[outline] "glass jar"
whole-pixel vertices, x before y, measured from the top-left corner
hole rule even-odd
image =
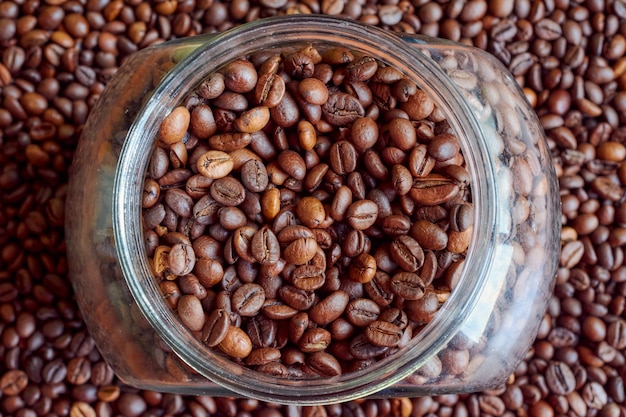
[[[393,33],[351,21],[321,16],[284,16],[252,22],[220,34],[212,34],[168,42],[142,50],[127,60],[109,83],[89,117],[76,153],[68,195],[67,222],[68,262],[77,300],[87,325],[102,354],[121,380],[139,388],[178,393],[250,397],[278,403],[319,404],[339,402],[367,396],[417,396],[476,391],[501,386],[520,362],[535,338],[553,288],[560,247],[560,214],[557,184],[543,133],[536,116],[513,78],[495,58],[477,49],[447,41],[420,36]],[[160,123],[206,75],[235,59],[269,49],[280,52],[309,45],[323,49],[336,45],[370,56],[403,72],[432,97],[458,136],[471,179],[475,225],[459,283],[433,320],[400,352],[365,369],[338,376],[307,379],[277,378],[248,369],[209,350],[184,327],[164,300],[151,270],[143,240],[141,199],[143,182]]]

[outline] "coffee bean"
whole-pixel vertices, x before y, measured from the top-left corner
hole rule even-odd
[[[347,141],[339,141],[331,146],[330,153],[330,168],[336,173],[340,175],[348,174],[356,169],[357,159],[357,154],[353,145]]]
[[[171,144],[182,140],[189,126],[190,120],[190,114],[188,109],[184,107],[177,107],[169,114],[160,126],[159,132],[159,136],[162,141],[168,144]]]
[[[318,246],[316,242],[313,238],[300,238],[289,244],[284,250],[283,255],[287,262],[296,265],[303,265],[310,261],[315,255]]]
[[[264,227],[255,233],[251,243],[251,250],[256,260],[263,265],[272,264],[278,262],[280,255],[280,249],[278,240],[272,231],[268,227]]]
[[[415,128],[410,120],[402,118],[395,118],[388,124],[388,130],[390,138],[398,148],[404,151],[409,151],[415,146],[417,139]]]
[[[300,339],[298,343],[299,348],[305,353],[309,353],[320,352],[324,351],[329,345],[331,340],[331,336],[329,332],[322,328],[317,327],[313,327],[305,331]]]
[[[355,282],[361,283],[365,283],[369,282],[373,278],[376,273],[376,261],[373,256],[366,253],[362,253],[353,259],[350,265],[349,274],[350,279]]]
[[[328,353],[321,351],[311,353],[307,358],[306,364],[313,370],[317,373],[323,376],[336,376],[342,374],[342,369],[340,364],[338,360],[333,356]]]
[[[214,347],[223,341],[230,325],[230,317],[226,311],[221,309],[215,309],[208,317],[202,330],[201,340],[209,347]]]
[[[388,348],[383,346],[378,346],[374,345],[369,342],[364,334],[362,334],[352,339],[349,346],[349,351],[351,355],[355,358],[364,360],[373,358],[379,355],[384,353]]]
[[[253,283],[244,284],[233,292],[231,301],[233,310],[235,312],[242,316],[247,317],[255,315],[259,312],[265,301],[265,293],[263,289],[260,285]]]
[[[258,77],[256,70],[250,62],[245,60],[239,59],[227,64],[222,71],[225,87],[237,93],[245,93],[251,91],[256,85]]]
[[[192,331],[200,331],[204,327],[205,321],[205,317],[200,300],[196,297],[192,295],[182,295],[177,304],[178,314],[182,322]]]
[[[437,224],[424,220],[419,220],[414,222],[410,230],[410,236],[414,238],[423,249],[441,250],[447,247],[448,241],[448,236],[443,229],[440,228]]]
[[[218,345],[219,349],[231,357],[242,359],[248,356],[252,350],[252,343],[248,334],[239,328],[231,325],[227,331],[224,338]]]
[[[170,250],[168,260],[169,267],[172,273],[176,275],[185,275],[190,273],[194,268],[196,259],[195,254],[191,245],[185,244],[175,244]]]
[[[574,375],[570,368],[564,363],[560,362],[556,362],[550,364],[546,370],[546,381],[551,391],[562,396],[570,393],[575,389],[575,380]]]
[[[371,300],[364,298],[359,298],[349,302],[346,309],[346,317],[352,324],[358,327],[364,327],[377,319],[380,313],[380,308],[376,303]]]
[[[454,180],[434,174],[429,175],[421,178],[416,178],[409,194],[417,203],[427,205],[437,205],[451,200],[460,190],[459,186]]]
[[[402,335],[401,329],[397,326],[387,321],[378,320],[370,323],[366,328],[364,334],[369,342],[377,346],[392,347],[397,346],[401,339]]]
[[[242,203],[245,198],[245,190],[242,184],[232,177],[224,177],[218,179],[211,184],[210,191],[212,197],[220,204],[233,207]]]
[[[198,159],[197,166],[198,171],[207,178],[216,179],[222,178],[227,176],[233,168],[234,164],[233,160],[227,153],[220,151],[208,151]]]
[[[408,272],[415,272],[422,266],[424,259],[424,254],[422,249],[418,242],[409,236],[405,235],[404,236],[400,236],[392,241],[390,248],[390,254],[393,260],[404,270]]]
[[[260,75],[256,84],[254,94],[255,100],[258,104],[263,105],[269,108],[272,108],[278,105],[281,101],[285,93],[285,84],[283,79],[275,73],[265,73],[267,74]]]
[[[378,215],[378,206],[372,200],[360,200],[355,202],[348,207],[346,214],[348,223],[355,229],[360,230],[364,230],[372,226],[377,219]]]
[[[26,387],[29,381],[27,374],[21,370],[10,370],[4,373],[0,379],[0,389],[4,395],[19,395]]]
[[[329,95],[329,97],[322,107],[322,111],[326,120],[333,125],[338,126],[343,126],[356,120],[356,119],[365,115],[365,111],[359,101],[354,96],[344,93],[338,92]]]

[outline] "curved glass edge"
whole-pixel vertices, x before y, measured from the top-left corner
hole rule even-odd
[[[402,37],[417,50],[435,60],[466,98],[467,103],[480,121],[484,139],[493,159],[499,203],[494,263],[486,279],[487,284],[480,297],[477,308],[462,327],[459,337],[464,342],[452,344],[442,353],[468,351],[470,360],[465,371],[452,380],[448,379],[429,380],[419,373],[392,387],[392,394],[409,391],[412,384],[430,382],[436,394],[458,392],[476,391],[502,385],[522,360],[535,338],[554,287],[560,247],[560,202],[556,177],[543,130],[534,112],[514,79],[501,63],[484,51],[469,47],[460,47],[447,41],[431,40],[427,43],[410,35]],[[437,360],[445,360],[440,353]]]
[[[156,137],[156,127],[189,89],[198,84],[206,74],[216,69],[217,65],[276,43],[276,39],[296,45],[324,42],[340,45],[374,55],[421,81],[421,87],[434,97],[440,107],[446,109],[455,130],[463,137],[471,137],[480,130],[474,115],[464,107],[464,97],[455,89],[451,89],[439,67],[417,55],[408,54],[403,40],[394,34],[353,22],[326,17],[305,17],[292,16],[255,22],[214,37],[180,64],[185,70],[173,70],[155,91],[131,128],[120,157],[120,166],[115,181],[114,229],[119,257],[126,260],[121,266],[130,289],[144,315],[173,350],[194,369],[218,383],[242,395],[273,401],[316,404],[343,401],[373,394],[407,377],[445,346],[465,320],[465,316],[473,309],[492,256],[495,210],[487,201],[494,201],[496,193],[488,179],[494,177],[486,157],[487,153],[478,140],[476,151],[465,145],[473,164],[476,188],[474,196],[479,222],[484,225],[474,231],[474,246],[468,258],[479,256],[488,262],[469,262],[466,273],[470,278],[462,280],[457,294],[453,294],[443,314],[439,314],[412,345],[417,347],[394,356],[394,363],[387,362],[338,378],[322,378],[311,381],[280,381],[239,366],[216,355],[208,355],[203,345],[189,334],[164,302],[154,303],[160,294],[146,258],[136,255],[143,252],[143,242],[140,229],[132,226],[139,224],[141,214],[138,199],[151,145],[144,137]],[[427,393],[427,388],[415,385],[414,394]],[[232,44],[239,46],[233,51]]]
[[[65,226],[69,272],[76,299],[88,329],[104,358],[119,378],[130,385],[147,389],[157,389],[175,392],[188,392],[189,386],[201,384],[205,387],[197,393],[209,393],[213,395],[228,395],[232,393],[201,377],[187,386],[180,382],[190,379],[191,372],[182,369],[182,365],[170,361],[155,351],[154,355],[146,354],[155,350],[155,338],[154,331],[138,310],[121,273],[115,246],[112,221],[113,181],[120,152],[128,130],[144,100],[173,65],[206,40],[206,36],[184,41],[175,41],[145,49],[131,56],[116,73],[93,108],[85,126],[72,163],[66,203],[66,219]],[[180,367],[178,374],[170,371],[175,367]]]

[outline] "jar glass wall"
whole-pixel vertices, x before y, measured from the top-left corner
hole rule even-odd
[[[290,16],[257,21],[218,35],[208,35],[152,47],[131,58],[107,87],[86,126],[74,164],[68,200],[67,238],[71,277],[87,324],[103,355],[123,381],[139,387],[173,392],[220,395],[241,395],[282,403],[328,403],[368,396],[419,395],[471,391],[498,386],[513,371],[532,342],[554,285],[560,229],[557,186],[542,130],[513,79],[495,59],[475,49],[435,39],[394,34],[346,20],[317,16]],[[277,379],[243,367],[211,351],[189,333],[163,299],[145,254],[140,204],[143,182],[160,123],[205,76],[233,59],[269,49],[280,52],[309,45],[322,49],[338,45],[365,54],[402,71],[435,100],[459,138],[471,178],[475,225],[461,278],[452,294],[436,316],[402,351],[364,370],[335,377],[304,380]]]

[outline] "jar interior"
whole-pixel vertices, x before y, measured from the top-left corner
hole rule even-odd
[[[493,259],[493,237],[497,229],[495,222],[495,191],[490,180],[494,175],[480,126],[460,95],[437,65],[394,34],[356,23],[334,18],[292,16],[254,22],[216,36],[181,61],[162,81],[142,108],[129,132],[121,153],[114,186],[114,230],[121,267],[129,287],[141,311],[171,349],[192,368],[209,379],[239,394],[270,401],[302,403],[304,396],[309,404],[349,400],[373,394],[405,378],[425,363],[450,341],[469,313],[476,308],[477,292],[482,286]],[[146,256],[141,225],[141,189],[159,124],[176,105],[210,73],[236,58],[270,50],[283,52],[311,44],[322,50],[329,47],[340,46],[374,58],[403,72],[431,97],[444,113],[460,140],[463,155],[472,179],[471,185],[475,224],[461,279],[452,293],[431,322],[414,337],[408,345],[389,357],[365,369],[330,378],[279,379],[244,367],[206,347],[187,330],[163,298]]]

